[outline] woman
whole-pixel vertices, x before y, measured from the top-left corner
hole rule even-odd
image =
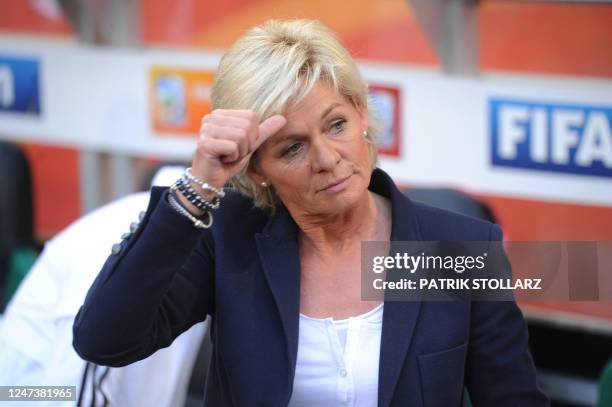
[[[534,369],[527,347],[527,332],[520,312],[513,302],[486,303],[452,302],[370,302],[361,300],[360,247],[363,240],[485,240],[502,238],[498,226],[412,203],[402,195],[385,173],[376,168],[376,129],[367,100],[367,88],[347,51],[320,22],[300,21],[270,21],[244,34],[223,57],[212,89],[213,112],[204,118],[191,170],[168,191],[156,190],[140,226],[114,250],[88,294],[74,325],[74,345],[81,356],[96,363],[119,366],[147,357],[209,314],[213,317],[212,338],[214,347],[205,400],[206,406],[336,406],[460,405],[465,385],[475,405],[546,405],[546,399],[536,386]],[[236,190],[220,190],[230,180]]]

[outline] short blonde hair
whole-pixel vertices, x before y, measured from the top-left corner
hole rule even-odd
[[[260,121],[276,114],[282,114],[287,107],[300,101],[320,81],[325,81],[337,92],[346,97],[356,108],[365,107],[368,113],[369,126],[366,137],[373,170],[377,161],[377,141],[380,125],[368,100],[367,85],[362,78],[356,65],[348,52],[340,43],[335,34],[322,23],[315,20],[271,20],[251,29],[234,43],[221,59],[212,87],[211,95],[212,109],[249,109],[254,111]],[[263,188],[253,182],[246,173],[248,164],[230,181],[238,191],[253,199],[255,206],[273,211],[279,201],[272,187]]]

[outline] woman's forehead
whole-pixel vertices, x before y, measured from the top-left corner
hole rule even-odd
[[[300,101],[287,107],[284,114],[288,121],[286,128],[293,122],[299,123],[299,122],[316,120],[317,121],[324,120],[330,112],[337,108],[351,106],[350,102],[345,96],[341,95],[328,85],[319,83],[315,85],[311,91]]]

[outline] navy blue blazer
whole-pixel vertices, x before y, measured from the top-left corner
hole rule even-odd
[[[175,338],[194,324],[212,315],[212,359],[205,394],[204,406],[287,406],[292,390],[298,345],[300,270],[296,225],[284,207],[272,217],[253,207],[250,200],[234,192],[229,192],[215,216],[215,226],[202,232],[195,229],[190,221],[171,209],[164,198],[165,189],[153,189],[148,211],[132,236],[123,240],[119,251],[110,256],[90,289],[74,323],[74,347],[80,356],[95,363],[112,366],[123,366],[147,357],[157,350],[170,345]],[[442,302],[409,302],[385,301],[380,353],[378,406],[460,406],[465,386],[475,406],[545,406],[548,400],[537,386],[534,366],[528,348],[528,334],[521,312],[513,301],[499,302],[446,301]],[[369,190],[390,198],[392,206],[392,240],[499,240],[502,236],[500,228],[496,225],[412,202],[401,193],[387,174],[378,169],[373,172]]]

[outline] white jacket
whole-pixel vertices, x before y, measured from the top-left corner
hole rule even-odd
[[[130,223],[138,221],[139,213],[147,208],[149,193],[143,191],[115,201],[79,219],[47,243],[42,253],[7,308],[0,326],[0,385],[77,385],[77,398],[80,392],[86,362],[79,358],[72,346],[72,330],[73,320],[89,288],[110,252],[112,245],[120,240],[123,233],[129,232]],[[105,395],[110,405],[123,406],[183,406],[192,367],[205,332],[205,322],[193,327],[178,338],[169,348],[163,349],[146,359],[122,368],[96,367],[95,382],[97,388],[95,405],[103,405]],[[93,368],[90,367],[84,394],[84,405],[91,405]],[[40,401],[35,406],[75,406],[75,401],[63,403]],[[24,407],[24,402],[14,402],[15,406]],[[11,405],[2,401],[2,406]]]

